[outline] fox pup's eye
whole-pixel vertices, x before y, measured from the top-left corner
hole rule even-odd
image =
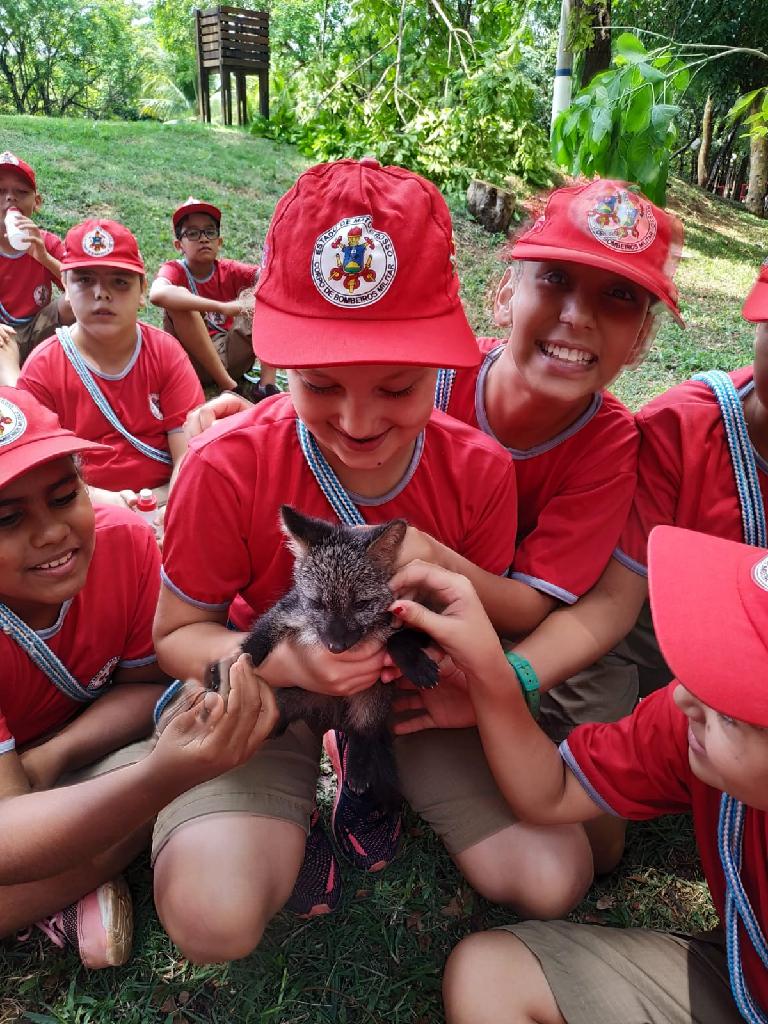
[[[370,601],[366,599],[360,600],[354,602],[352,606],[354,611],[362,611],[366,609],[369,605]]]
[[[321,610],[324,608],[324,603],[322,600],[309,598],[309,603],[313,608]]]

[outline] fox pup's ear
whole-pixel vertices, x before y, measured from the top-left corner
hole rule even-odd
[[[280,509],[281,528],[286,536],[289,548],[296,558],[302,558],[313,547],[333,533],[333,526],[325,521],[303,515],[291,506],[282,505]]]
[[[397,552],[405,537],[407,524],[404,520],[398,519],[382,526],[373,528],[366,547],[366,554],[373,563],[385,569],[392,568]]]

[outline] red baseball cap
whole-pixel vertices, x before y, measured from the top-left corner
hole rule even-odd
[[[678,680],[700,700],[722,714],[762,727],[768,727],[768,550],[679,528],[660,526],[652,530],[649,541],[649,585],[654,627],[662,652]]]
[[[624,181],[599,179],[588,183],[557,189],[549,197],[544,214],[517,239],[510,252],[512,259],[531,260],[560,260],[580,263],[615,272],[640,285],[667,305],[680,325],[685,326],[678,307],[678,293],[672,279],[682,251],[684,229],[678,218],[655,205],[633,186]]]
[[[172,221],[174,229],[183,218],[192,214],[199,213],[207,214],[215,220],[218,225],[221,221],[221,212],[216,206],[199,200],[191,196],[172,213]]]
[[[9,151],[0,153],[0,170],[3,166],[7,170],[11,170],[15,172],[24,179],[36,190],[36,179],[35,174],[31,166]]]
[[[144,275],[145,271],[143,260],[135,236],[124,226],[112,220],[90,219],[70,229],[65,238],[65,254],[61,263],[62,271],[91,266],[111,267]]]
[[[404,168],[387,166],[368,156],[359,161],[349,159],[310,167],[278,202],[266,238],[253,318],[254,346],[261,360],[287,368],[357,364],[397,364],[452,367],[473,366],[479,362],[479,350],[459,297],[451,220],[444,198],[433,184]]]
[[[0,488],[41,464],[60,457],[80,452],[103,450],[108,450],[107,446],[83,439],[62,427],[56,415],[25,390],[2,386],[0,390]]]
[[[768,259],[761,266],[758,276],[747,297],[742,308],[742,315],[747,321],[755,323],[768,321]]]

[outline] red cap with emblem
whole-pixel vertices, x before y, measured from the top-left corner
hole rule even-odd
[[[191,196],[172,213],[172,222],[175,230],[179,223],[184,217],[197,213],[202,213],[211,216],[219,225],[221,221],[221,211],[213,205]]]
[[[725,715],[762,727],[768,726],[768,550],[670,526],[655,527],[649,538],[649,589],[655,632],[664,656],[678,681],[701,701]]]
[[[81,438],[61,426],[56,415],[44,406],[26,390],[0,386],[0,487],[4,486],[25,473],[44,463],[60,457],[86,451],[106,451],[108,447]]]
[[[0,170],[4,169],[14,172],[24,179],[32,188],[36,190],[36,179],[35,174],[31,166],[9,151],[0,153]]]
[[[633,186],[623,181],[598,179],[592,182],[555,190],[549,197],[544,214],[516,240],[510,252],[512,259],[575,262],[614,272],[640,285],[667,305],[680,325],[685,326],[678,307],[678,294],[673,278],[682,250],[683,228],[679,219],[655,205]]]
[[[144,275],[145,271],[144,265],[135,236],[124,226],[115,221],[96,219],[91,219],[75,226],[67,234],[65,240],[65,253],[61,266],[63,271],[90,266],[99,266],[116,268]]]
[[[748,295],[742,309],[742,316],[748,321],[756,323],[768,321],[768,260],[766,260],[761,267],[758,277]]]
[[[404,168],[382,165],[368,157],[318,165],[305,172],[277,205],[266,239],[253,319],[254,346],[261,360],[286,368],[358,364],[391,364],[456,367],[477,365],[480,352],[461,303],[453,253],[452,225],[445,201],[434,185]],[[352,249],[348,238],[362,236]]]

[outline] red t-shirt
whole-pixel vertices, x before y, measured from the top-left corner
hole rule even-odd
[[[84,456],[84,474],[89,484],[113,490],[151,488],[167,483],[171,474],[170,466],[140,453],[108,422],[86,390],[55,335],[34,349],[22,368],[18,386],[25,388],[57,414],[62,425],[81,437],[111,446],[111,451],[90,453]],[[154,327],[141,323],[137,325],[137,341],[134,354],[120,374],[107,375],[89,366],[96,382],[122,424],[136,437],[158,449],[168,452],[167,433],[180,430],[189,411],[204,401],[203,390],[187,356],[177,339]]]
[[[616,816],[633,820],[646,820],[665,814],[692,812],[698,850],[712,898],[720,917],[724,919],[725,881],[718,851],[717,835],[721,793],[699,780],[691,770],[688,757],[687,720],[671,699],[677,682],[673,683],[643,700],[633,714],[616,723],[580,725],[560,746],[562,758],[598,805]],[[747,807],[744,820],[742,881],[763,933],[768,932],[768,817],[765,812]],[[764,1010],[768,1010],[768,975],[748,937],[740,930],[742,958],[746,979],[752,994]]]
[[[170,499],[164,527],[163,580],[181,599],[204,609],[229,610],[233,622],[243,630],[290,588],[292,559],[278,524],[279,504],[287,503],[310,515],[335,522],[336,517],[307,464],[298,442],[295,411],[289,394],[273,399],[216,425],[192,441]],[[515,468],[506,452],[481,434],[435,411],[416,445],[413,460],[402,480],[390,493],[374,499],[350,495],[368,523],[377,524],[400,516],[488,571],[501,575],[513,560],[516,522]]]
[[[0,252],[0,322],[14,326],[14,320],[31,319],[45,306],[51,301],[53,284],[60,286],[60,280],[25,250],[16,255]],[[42,229],[42,235],[46,251],[57,260],[62,261],[64,253],[64,243],[58,236]]]
[[[638,466],[638,483],[632,508],[615,555],[622,564],[643,575],[647,574],[647,544],[650,531],[659,524],[673,525],[743,543],[743,527],[733,468],[719,406],[713,393],[704,382],[688,380],[652,400],[637,413],[636,419],[641,439]],[[753,371],[751,365],[729,374],[743,398],[753,387]],[[768,464],[754,451],[763,501],[768,505]]]
[[[84,688],[106,691],[115,668],[149,665],[156,660],[152,640],[152,626],[159,590],[160,555],[152,530],[133,512],[115,507],[95,506],[96,532],[94,553],[83,589],[70,601],[64,603],[55,625],[38,633]],[[4,669],[0,675],[0,753],[42,737],[61,726],[85,706],[62,693],[11,638],[0,631],[0,661]]]
[[[632,414],[608,391],[596,394],[586,412],[565,430],[548,442],[527,450],[508,449],[515,464],[519,500],[517,549],[510,576],[570,605],[593,586],[602,573],[616,545],[629,512],[635,487],[638,437]],[[488,370],[503,352],[504,343],[492,338],[478,338],[478,344],[485,358],[479,367],[457,370],[447,411],[451,415],[494,437],[486,414],[484,392]]]
[[[193,278],[195,289],[190,288],[189,274],[179,260],[167,261],[160,266],[157,276],[166,279],[173,285],[183,287],[195,292],[201,297],[224,302],[235,300],[243,290],[251,287],[255,284],[259,274],[260,266],[227,259],[215,260],[214,269],[208,277],[202,279]],[[233,317],[225,317],[222,313],[208,312],[203,316],[211,336],[231,330]]]

